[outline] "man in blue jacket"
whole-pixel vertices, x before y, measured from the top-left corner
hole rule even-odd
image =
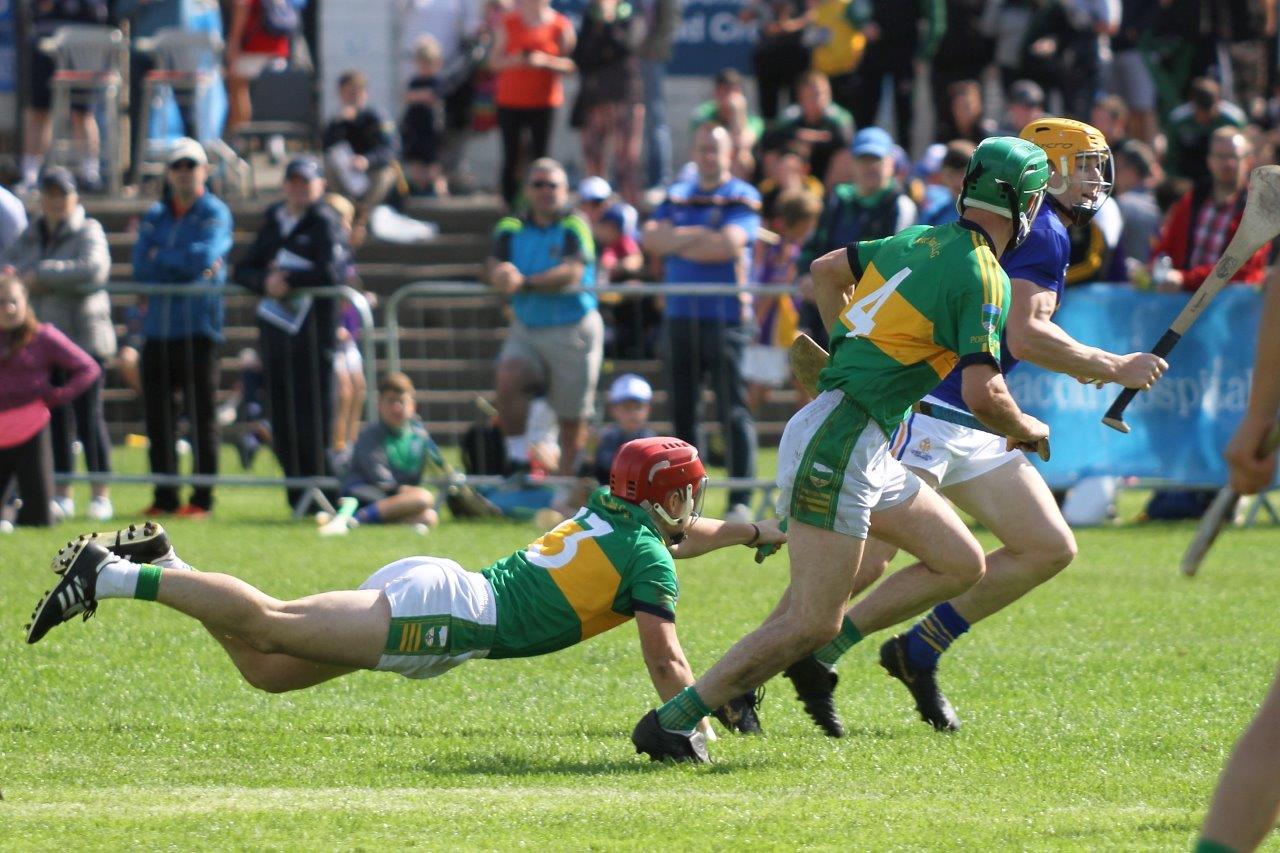
[[[216,346],[222,340],[223,306],[221,293],[192,295],[149,295],[143,329],[142,367],[145,414],[151,470],[156,474],[177,474],[176,444],[177,412],[173,391],[181,391],[191,430],[194,472],[201,475],[218,474],[215,394],[218,382]],[[226,282],[225,256],[232,246],[232,217],[227,205],[207,190],[208,159],[201,143],[184,137],[176,143],[167,162],[165,196],[148,210],[141,223],[133,252],[134,279],[144,284],[220,286]],[[207,516],[212,507],[212,486],[196,486],[188,504],[181,507],[176,486],[159,484],[155,489],[153,503],[143,514],[154,516],[173,514],[198,518]]]

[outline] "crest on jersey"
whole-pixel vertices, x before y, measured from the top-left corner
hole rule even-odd
[[[997,326],[1001,313],[1001,307],[988,303],[982,305],[981,314],[981,326],[989,332],[994,331]]]
[[[835,473],[833,469],[819,462],[814,462],[808,477],[811,484],[816,488],[821,489],[825,488],[830,484]]]

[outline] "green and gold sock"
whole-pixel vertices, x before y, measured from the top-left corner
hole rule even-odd
[[[819,661],[829,666],[834,666],[842,655],[863,639],[863,635],[846,615],[843,619],[840,632],[828,643],[813,654]]]
[[[1237,853],[1235,849],[1224,844],[1200,837],[1197,841],[1192,853]]]
[[[692,685],[688,686],[657,709],[658,720],[662,727],[671,731],[690,732],[695,728],[700,720],[711,713]]]

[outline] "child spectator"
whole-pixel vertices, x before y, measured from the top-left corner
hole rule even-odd
[[[745,348],[742,372],[748,383],[748,404],[753,414],[757,416],[771,389],[782,388],[791,376],[787,349],[797,333],[799,318],[797,296],[756,296],[754,302],[756,325],[755,341]],[[796,280],[796,262],[804,242],[816,224],[821,208],[820,200],[801,189],[784,194],[777,203],[778,214],[768,225],[780,238],[774,243],[758,242],[750,282],[761,285],[786,285]]]
[[[358,434],[361,412],[367,391],[362,353],[360,348],[361,320],[359,313],[349,301],[342,299],[341,312],[336,333],[336,346],[334,350],[334,374],[337,403],[333,432],[333,447],[341,455]],[[340,194],[328,193],[324,199],[338,214],[344,234],[350,239],[355,212],[354,204]],[[343,282],[356,287],[359,283],[352,254],[344,247],[345,256]],[[373,295],[369,294],[367,298],[373,300]]]
[[[413,194],[448,195],[447,182],[444,177],[440,162],[440,119],[442,50],[435,38],[430,35],[423,35],[416,42],[414,48],[415,73],[408,84],[404,100],[406,105],[400,124],[401,150],[407,177]]]
[[[380,379],[378,387],[378,422],[364,427],[356,442],[342,486],[342,495],[355,497],[361,505],[354,518],[362,524],[397,523],[436,525],[439,520],[432,493],[419,485],[428,465],[437,470],[443,469],[443,459],[437,446],[417,416],[413,384],[403,373],[387,373]]]
[[[609,416],[612,422],[601,430],[592,459],[594,477],[601,484],[608,484],[611,465],[618,450],[625,443],[637,439],[655,436],[656,432],[648,425],[652,395],[651,385],[637,374],[629,373],[617,377],[610,386],[607,398]]]

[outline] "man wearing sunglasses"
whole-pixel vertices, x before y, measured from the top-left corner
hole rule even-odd
[[[585,439],[587,418],[594,414],[594,396],[603,354],[603,327],[595,293],[595,247],[588,224],[569,210],[567,180],[561,164],[550,158],[540,158],[531,165],[524,189],[530,206],[524,217],[505,216],[495,228],[493,245],[484,272],[489,285],[511,299],[514,318],[499,357],[496,383],[499,424],[505,437],[509,467],[527,466],[529,445],[525,432],[532,391],[542,391],[558,419],[561,450],[560,474],[571,474]]]
[[[190,421],[195,473],[202,475],[218,474],[215,393],[218,383],[216,345],[222,339],[223,303],[221,294],[207,293],[196,295],[149,295],[143,329],[142,374],[151,471],[156,474],[177,474],[175,442],[179,410],[174,401],[174,390],[180,391]],[[192,138],[181,138],[174,144],[167,162],[165,196],[146,213],[140,226],[132,257],[135,280],[142,283],[171,285],[220,286],[226,281],[225,256],[232,246],[232,214],[226,205],[206,188],[208,160],[203,146]],[[143,513],[150,517],[174,514],[198,518],[207,516],[212,507],[212,486],[196,486],[188,504],[181,507],[176,486],[156,486],[152,505]]]

